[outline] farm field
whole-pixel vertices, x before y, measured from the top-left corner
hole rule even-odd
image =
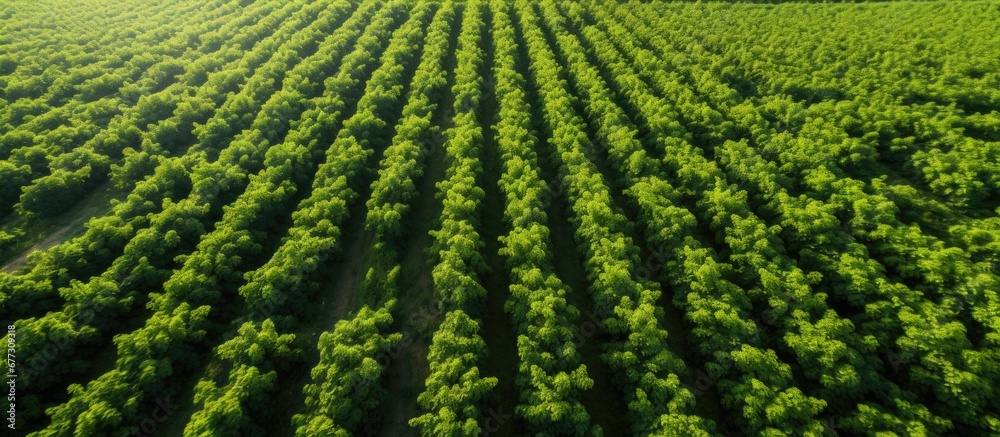
[[[1000,3],[989,1],[752,4],[528,0],[10,0],[0,4],[0,319],[8,330],[6,432],[34,436],[651,436],[1000,436]]]

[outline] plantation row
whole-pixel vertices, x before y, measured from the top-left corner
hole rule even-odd
[[[1000,432],[1000,62],[995,58],[1000,8],[982,2],[836,5],[676,5],[604,1],[388,0],[90,2],[86,7],[47,0],[0,5],[0,248],[0,316],[17,328],[17,432],[32,435],[486,435],[988,435]]]

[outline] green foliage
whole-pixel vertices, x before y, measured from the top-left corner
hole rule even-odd
[[[295,336],[291,334],[279,335],[271,319],[266,319],[259,325],[248,322],[241,326],[236,337],[220,345],[216,350],[218,358],[232,364],[226,384],[221,387],[211,380],[201,380],[195,388],[194,402],[203,406],[194,414],[184,430],[184,435],[266,435],[262,427],[262,418],[267,417],[270,410],[268,400],[277,383],[277,368],[301,359],[301,351],[295,348],[293,344]]]
[[[66,206],[86,192],[85,182],[92,172],[89,165],[72,172],[60,170],[36,183],[25,188],[20,198],[23,213],[37,213],[44,216],[51,216],[65,210]]]
[[[16,329],[18,431],[36,435],[129,435],[163,433],[162,401],[195,392],[185,435],[265,435],[292,419],[298,435],[381,434],[386,379],[428,345],[424,392],[412,395],[421,410],[408,422],[421,435],[477,435],[493,432],[492,399],[518,397],[506,430],[529,435],[929,435],[1000,434],[1000,132],[996,6],[976,1],[833,5],[573,1],[267,0],[72,2],[40,0],[0,4],[0,254],[0,312]],[[567,229],[583,260],[585,288],[571,290],[562,274]],[[594,383],[626,406],[629,429],[607,429]],[[302,404],[273,408],[313,354],[318,355]],[[480,371],[490,350],[516,347],[516,369],[488,376]],[[397,363],[402,331],[442,318],[432,339],[420,331]],[[427,239],[411,233],[432,226],[425,277],[408,264]],[[436,305],[441,314],[395,314],[395,299],[403,295],[408,309]],[[483,251],[495,237],[504,263],[488,266]],[[583,309],[593,307],[594,333],[580,335]],[[486,211],[487,197],[497,187],[503,210]],[[495,340],[508,327],[491,325],[499,314],[508,316],[513,335]],[[339,258],[347,239],[362,242],[350,259]],[[414,227],[414,217],[439,209],[435,222]],[[437,188],[437,202],[416,202],[425,187]],[[500,276],[508,291],[481,283]]]
[[[373,413],[386,394],[380,383],[385,356],[384,352],[401,339],[401,334],[382,335],[393,321],[390,311],[395,301],[391,300],[387,305],[376,310],[364,306],[352,319],[339,321],[331,333],[322,333],[318,346],[320,353],[320,363],[311,370],[312,382],[304,387],[306,413],[294,416],[293,421],[297,435],[305,436],[318,435],[348,435],[366,425],[377,423],[377,417]]]
[[[410,425],[414,427],[423,435],[475,436],[480,434],[482,427],[480,423],[482,413],[478,407],[484,397],[497,383],[497,377],[482,377],[477,366],[486,358],[486,344],[479,335],[480,325],[461,310],[455,310],[446,314],[444,320],[434,335],[427,358],[431,367],[424,392],[419,395],[418,402],[427,413],[410,420]]]
[[[517,7],[532,63],[531,67],[542,98],[547,102],[544,112],[552,143],[558,150],[557,161],[568,175],[563,181],[572,209],[576,214],[576,239],[586,257],[585,262],[596,307],[601,311],[602,329],[614,338],[603,358],[614,371],[616,381],[623,385],[634,433],[661,433],[682,423],[684,428],[694,428],[696,434],[709,434],[714,427],[713,423],[691,414],[695,399],[690,391],[681,385],[677,374],[684,371],[685,366],[666,344],[667,333],[661,326],[662,310],[654,306],[661,292],[651,284],[634,278],[631,273],[638,265],[637,249],[625,233],[630,229],[620,212],[615,210],[609,188],[600,171],[588,158],[586,149],[592,146],[587,139],[585,122],[574,111],[567,83],[559,77],[560,67],[555,55],[545,43],[532,5],[519,1]],[[580,79],[579,64],[571,60],[570,72],[574,80],[586,83],[588,79]],[[568,35],[564,34],[558,45],[569,53],[583,54],[577,50],[567,49]],[[552,19],[552,4],[546,10],[546,17]],[[593,90],[596,85],[587,83],[586,87]]]
[[[425,390],[417,397],[424,414],[408,422],[424,436],[439,435],[473,436],[481,433],[484,413],[481,409],[484,397],[498,382],[497,378],[480,376],[478,365],[486,359],[486,344],[479,335],[480,323],[476,320],[482,312],[487,294],[477,275],[486,268],[481,250],[484,245],[478,230],[481,202],[485,192],[477,185],[483,170],[480,157],[483,134],[475,113],[482,93],[480,71],[484,54],[479,48],[484,26],[482,18],[484,3],[472,1],[465,4],[456,57],[455,83],[451,90],[454,97],[454,127],[445,132],[447,140],[444,145],[448,165],[444,180],[438,183],[438,197],[442,202],[440,228],[430,233],[434,240],[431,250],[435,253],[432,277],[438,308],[446,312],[444,320],[435,332],[428,356],[430,372],[425,381]]]
[[[507,260],[511,277],[511,296],[505,306],[518,333],[518,352],[521,359],[517,381],[521,391],[521,403],[514,411],[523,418],[533,432],[566,435],[583,435],[590,432],[590,418],[580,399],[582,393],[594,385],[581,361],[572,327],[580,320],[579,311],[565,300],[570,291],[554,273],[543,196],[552,194],[541,177],[537,156],[533,148],[537,143],[529,128],[529,108],[522,90],[525,85],[523,77],[516,71],[515,59],[517,48],[507,9],[499,2],[491,2],[494,45],[497,49],[493,75],[497,78],[496,91],[500,104],[495,127],[497,143],[503,157],[505,171],[499,181],[506,198],[505,219],[511,227],[509,234],[499,237],[504,244],[500,252]]]

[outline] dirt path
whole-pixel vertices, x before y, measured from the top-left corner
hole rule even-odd
[[[379,408],[382,428],[377,431],[378,436],[393,437],[404,435],[415,435],[415,431],[407,422],[422,413],[416,398],[424,389],[424,383],[429,373],[427,357],[433,334],[444,315],[437,307],[433,292],[433,283],[427,252],[434,240],[429,233],[440,214],[441,204],[436,197],[436,182],[442,180],[445,174],[444,149],[439,144],[428,158],[424,175],[418,183],[419,194],[413,209],[411,219],[412,227],[411,238],[404,245],[393,331],[401,333],[403,338],[398,349],[394,350],[383,378],[388,395]]]
[[[433,238],[428,232],[438,227],[442,206],[438,195],[437,183],[444,180],[447,170],[444,132],[453,126],[454,95],[451,91],[455,78],[457,43],[464,6],[457,6],[449,44],[451,49],[443,64],[447,75],[447,81],[433,118],[433,125],[439,129],[428,144],[422,177],[416,183],[419,194],[408,217],[409,227],[408,238],[402,243],[401,270],[397,294],[398,302],[395,310],[393,331],[404,335],[398,348],[391,352],[389,365],[383,376],[388,395],[379,408],[380,426],[375,435],[389,437],[416,435],[416,431],[407,422],[423,413],[416,399],[425,389],[425,381],[429,374],[428,354],[433,335],[445,315],[438,307],[433,288],[432,267],[428,251],[433,243]]]
[[[372,237],[364,229],[363,225],[367,210],[363,201],[356,201],[351,210],[349,222],[344,228],[344,250],[341,255],[328,262],[325,268],[320,269],[320,277],[315,280],[320,283],[322,288],[316,293],[317,299],[312,302],[307,315],[303,318],[304,324],[295,334],[299,339],[299,344],[312,346],[306,348],[307,356],[305,361],[296,365],[279,383],[280,388],[271,401],[281,410],[276,415],[274,422],[265,427],[267,434],[276,436],[293,435],[295,430],[291,423],[292,416],[298,413],[305,401],[305,397],[302,391],[304,386],[312,382],[310,371],[319,361],[318,345],[320,335],[324,332],[331,332],[336,322],[345,319],[355,308],[367,264],[368,251]]]
[[[382,428],[377,435],[386,436],[411,435],[414,431],[408,424],[409,419],[420,415],[420,408],[416,401],[417,396],[423,391],[425,380],[429,373],[427,356],[432,337],[443,315],[438,309],[433,294],[433,282],[427,252],[434,240],[429,233],[440,214],[441,204],[436,197],[436,182],[442,180],[445,174],[444,149],[439,143],[427,158],[425,173],[418,183],[418,196],[411,216],[412,230],[410,240],[406,242],[401,264],[401,274],[397,296],[398,300],[393,331],[402,333],[403,337],[398,350],[393,351],[384,379],[389,395],[380,407],[382,418]]]
[[[393,351],[389,365],[383,376],[388,395],[379,408],[382,427],[375,433],[380,436],[393,437],[404,435],[415,435],[415,430],[409,426],[408,421],[422,413],[416,398],[424,389],[429,370],[427,357],[433,334],[443,318],[443,313],[438,309],[433,292],[432,267],[428,262],[428,250],[433,242],[430,231],[437,227],[442,207],[440,200],[436,198],[438,181],[444,180],[446,169],[443,133],[453,126],[451,117],[454,100],[450,88],[454,83],[454,71],[457,63],[455,54],[460,24],[456,18],[450,42],[451,50],[444,64],[448,76],[445,91],[433,118],[433,125],[441,129],[429,144],[422,177],[416,183],[419,193],[408,218],[410,226],[409,237],[402,245],[401,267],[393,331],[404,335],[399,348]],[[455,10],[459,18],[464,8],[460,7]]]
[[[110,210],[110,201],[116,192],[106,183],[93,190],[87,195],[75,206],[65,213],[57,217],[49,219],[39,219],[39,223],[33,226],[41,229],[41,233],[49,232],[45,237],[16,256],[12,258],[0,268],[0,271],[11,273],[25,265],[30,255],[37,251],[44,251],[72,237],[82,234],[85,230],[85,224],[92,218],[103,214]]]
[[[484,258],[489,270],[480,274],[481,282],[487,293],[486,310],[482,317],[483,326],[481,331],[488,350],[488,357],[483,366],[484,375],[498,377],[498,382],[483,407],[483,435],[519,435],[525,432],[522,421],[513,414],[519,400],[519,391],[516,385],[516,378],[520,360],[517,347],[517,336],[504,307],[510,295],[510,277],[503,258],[499,253],[501,245],[497,237],[507,234],[508,230],[503,218],[505,199],[499,188],[499,179],[502,172],[500,155],[494,132],[490,129],[496,117],[497,105],[492,73],[494,58],[492,35],[488,31],[492,24],[492,14],[487,9],[484,15],[484,32],[483,36],[485,57],[483,64],[484,90],[478,114],[480,123],[484,128],[484,143],[481,157],[484,173],[479,182],[485,194],[481,210],[481,237],[484,242]]]
[[[581,316],[574,328],[578,333],[578,351],[590,377],[594,380],[594,386],[581,394],[581,402],[590,415],[592,424],[601,427],[607,435],[613,435],[616,430],[628,430],[630,425],[627,420],[627,406],[624,400],[624,393],[612,382],[612,370],[601,357],[604,351],[603,347],[608,337],[597,329],[601,316],[597,310],[591,297],[584,267],[584,257],[580,252],[573,237],[573,230],[566,214],[566,196],[560,196],[551,202],[547,210],[552,248],[558,255],[553,258],[556,275],[571,289],[567,296],[567,301],[580,311]],[[555,186],[554,171],[550,171],[549,186]]]

